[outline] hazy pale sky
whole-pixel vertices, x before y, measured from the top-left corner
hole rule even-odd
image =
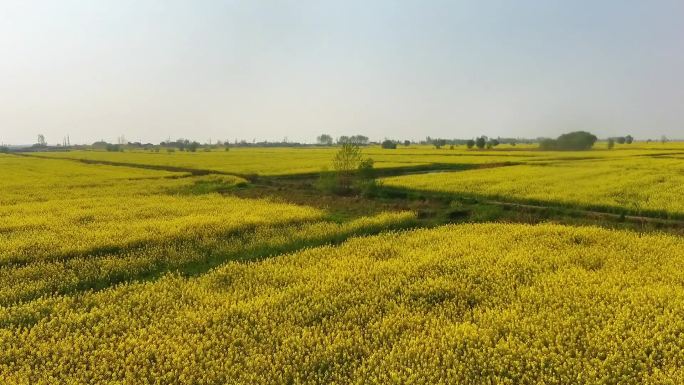
[[[639,138],[684,137],[684,0],[530,1],[298,1],[48,0],[0,0],[0,143],[33,143],[40,132],[53,144],[69,134],[73,142],[87,143],[100,139],[112,141],[121,134],[131,141],[153,141],[183,137],[201,141],[233,138],[313,141],[317,134],[364,134],[374,139],[393,138],[500,136],[555,136],[565,131],[583,129],[603,136],[631,134]]]

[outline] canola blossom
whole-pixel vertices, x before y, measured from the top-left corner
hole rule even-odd
[[[240,175],[258,174],[267,176],[310,173],[318,173],[323,167],[328,167],[337,150],[337,147],[300,148],[239,147],[227,151],[221,150],[193,152],[167,151],[154,152],[138,150],[119,152],[95,151],[77,151],[37,153],[36,156],[54,158],[75,159],[126,164],[212,171]],[[608,151],[600,142],[593,151],[538,151],[537,145],[520,145],[514,146],[503,144],[490,150],[467,149],[465,145],[459,145],[451,149],[447,146],[437,149],[430,145],[399,146],[393,150],[383,149],[376,145],[363,146],[363,155],[373,159],[375,167],[380,169],[434,165],[477,165],[555,161],[565,159],[608,159],[632,157],[668,155],[675,153],[684,154],[684,144],[678,142],[665,144],[655,143],[643,143],[627,145],[618,145],[615,150]]]
[[[167,196],[85,199],[71,200],[64,206],[52,202],[3,207],[0,211],[0,215],[4,220],[0,227],[3,237],[0,247],[0,266],[25,263],[37,260],[63,259],[90,253],[98,253],[146,244],[164,242],[169,240],[216,236],[260,225],[319,219],[323,214],[316,209],[260,200],[242,199],[211,194],[196,197]]]
[[[96,287],[105,287],[116,283],[135,280],[161,271],[189,268],[196,270],[210,267],[228,260],[247,260],[269,257],[288,250],[340,241],[350,236],[381,232],[390,229],[406,228],[415,223],[415,214],[411,212],[380,213],[371,217],[363,217],[340,224],[321,220],[282,224],[274,222],[242,229],[231,234],[209,236],[205,234],[191,238],[186,236],[167,239],[163,242],[150,242],[138,247],[95,255],[89,254],[71,258],[33,260],[25,265],[0,267],[0,305],[6,305],[37,298],[48,294],[65,293]]]
[[[432,173],[384,178],[383,183],[388,186],[445,193],[453,193],[509,201],[518,201],[595,209],[603,211],[624,212],[636,214],[684,218],[684,160],[668,157],[656,158],[641,157],[609,160],[584,160],[548,162],[448,173]]]
[[[594,384],[598,383],[651,384],[684,382],[684,239],[676,236],[547,224],[543,225],[495,224],[455,225],[352,239],[339,246],[317,247],[256,262],[230,262],[200,277],[187,278],[171,274],[155,281],[119,285],[102,291],[50,297],[0,308],[0,382],[9,384],[100,383],[140,384],[287,383],[316,384],[454,384]]]
[[[37,261],[66,260],[74,257],[111,252],[171,241],[223,235],[262,225],[281,224],[320,219],[324,213],[313,208],[263,200],[243,199],[211,193],[197,195],[177,193],[197,182],[205,182],[207,177],[179,178],[186,175],[121,167],[81,164],[71,161],[12,157],[0,158],[0,165],[6,173],[5,187],[0,193],[0,266],[21,265]],[[243,182],[241,178],[221,176],[220,182],[228,186]],[[21,194],[25,190],[31,190],[29,194]]]
[[[675,235],[552,224],[472,223],[408,230],[431,221],[407,210],[351,217],[272,199],[238,199],[231,192],[252,186],[240,174],[282,175],[318,171],[335,149],[246,149],[193,153],[174,153],[78,151],[21,156],[0,154],[0,361],[0,384],[455,384],[675,384],[684,382],[684,238]],[[641,144],[583,152],[542,152],[528,146],[509,146],[489,151],[412,146],[392,151],[367,146],[363,153],[376,159],[378,168],[462,164],[481,169],[458,172],[408,175],[384,179],[385,186],[478,197],[683,218],[684,147],[676,143]]]

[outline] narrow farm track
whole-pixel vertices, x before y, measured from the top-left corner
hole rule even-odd
[[[13,155],[45,159],[50,159],[67,160],[87,164],[95,164],[145,169],[152,170],[186,173],[196,176],[209,175],[209,174],[230,175],[245,177],[247,176],[236,173],[229,173],[220,171],[192,168],[162,165],[156,165],[136,163],[85,159],[65,157],[55,158],[37,156],[26,153],[16,152],[11,154]]]
[[[646,216],[630,215],[623,215],[612,213],[592,210],[574,209],[573,212],[584,216],[588,218],[595,218],[601,220],[606,219],[630,221],[636,223],[650,223],[668,226],[684,228],[684,220],[670,219]],[[484,200],[485,203],[500,206],[521,209],[546,210],[553,208],[561,208],[557,206],[545,205],[538,205],[499,201],[493,200]]]
[[[507,210],[529,213],[536,213],[539,218],[549,219],[565,217],[572,218],[581,218],[600,226],[607,222],[616,223],[626,222],[638,225],[651,224],[660,229],[673,229],[679,232],[684,232],[684,220],[676,218],[666,218],[646,215],[626,214],[598,210],[589,208],[575,207],[567,205],[539,202],[526,202],[522,201],[494,199],[490,197],[465,194],[440,192],[386,186],[382,188],[391,196],[400,197],[397,199],[403,199],[410,196],[419,197],[416,199],[434,200],[438,201],[451,200],[501,207]]]
[[[193,168],[164,165],[158,165],[143,163],[121,162],[67,157],[53,158],[37,156],[26,153],[21,153],[17,152],[12,154],[20,156],[33,157],[43,159],[55,159],[66,160],[88,164],[96,164],[146,169],[173,172],[185,173],[195,176],[200,176],[213,174],[222,175],[231,175],[241,177],[253,181],[258,179],[263,180],[279,180],[288,179],[293,180],[318,178],[322,172],[316,172],[298,173],[278,175],[270,175],[248,174],[236,172],[230,172],[212,169]],[[440,172],[459,171],[510,166],[521,164],[520,162],[501,162],[497,163],[469,164],[439,163],[432,163],[425,165],[415,165],[399,167],[378,168],[374,170],[378,177],[390,176],[396,176]]]

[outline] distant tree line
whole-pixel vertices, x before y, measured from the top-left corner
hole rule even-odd
[[[161,147],[174,148],[180,151],[196,152],[198,148],[200,148],[201,144],[199,142],[186,139],[179,139],[172,142],[171,141],[161,142],[160,145]]]
[[[362,135],[358,135],[346,136],[344,135],[337,138],[336,142],[338,145],[347,144],[353,144],[361,146],[370,144],[369,137]],[[331,135],[327,134],[322,134],[317,137],[317,144],[327,146],[332,146],[335,141]]]
[[[480,136],[470,139],[457,139],[435,138],[428,136],[423,140],[416,141],[408,140],[398,140],[386,138],[379,142],[371,141],[367,136],[358,134],[349,136],[343,135],[335,139],[332,135],[322,134],[316,137],[316,146],[341,146],[345,144],[353,144],[358,146],[377,145],[384,149],[395,149],[402,145],[406,147],[413,144],[430,145],[438,149],[448,146],[452,149],[456,146],[465,146],[469,149],[475,149],[479,150],[492,149],[502,144],[510,145],[538,143],[541,150],[586,150],[592,148],[597,140],[597,136],[585,131],[577,131],[561,135],[557,139],[545,138],[528,139],[524,138],[509,138]],[[48,145],[46,138],[42,134],[37,136],[37,142],[29,147],[22,147],[20,151],[63,151],[73,149],[92,149],[116,152],[132,149],[138,149],[159,152],[161,148],[169,152],[180,151],[195,152],[200,150],[207,151],[222,149],[228,151],[230,147],[305,147],[311,144],[289,141],[286,136],[282,141],[233,140],[219,140],[202,143],[195,140],[185,139],[167,140],[156,144],[127,141],[123,135],[116,138],[116,143],[110,143],[103,140],[97,141],[89,145],[71,145],[69,137],[65,136],[62,144]],[[634,138],[630,135],[607,138],[607,148],[612,148],[617,144],[630,144],[634,142]],[[10,152],[8,146],[1,146],[0,152]],[[664,144],[670,140],[663,135],[659,141]],[[645,142],[655,141],[650,139]]]
[[[431,145],[438,149],[448,145],[452,150],[455,146],[464,145],[470,149],[474,148],[483,149],[490,149],[502,144],[507,144],[514,146],[519,143],[533,143],[534,141],[528,139],[510,138],[489,138],[486,136],[481,136],[474,139],[453,139],[433,138],[428,136],[425,140],[422,140],[416,143],[423,145]],[[413,142],[409,140],[402,141],[398,140],[385,139],[380,144],[381,147],[385,149],[396,149],[398,145],[410,146]]]
[[[625,135],[627,136],[613,137],[609,138],[610,141],[612,139],[615,143],[620,144],[632,144],[634,140],[634,138],[630,135]]]
[[[477,148],[478,149],[491,149],[501,144],[508,144],[515,147],[519,143],[533,143],[533,140],[517,138],[503,138],[499,137],[495,138],[490,138],[484,135],[471,139],[452,139],[432,138],[428,136],[425,141],[419,142],[422,144],[430,144],[439,149],[447,145],[449,145],[452,150],[455,146],[464,145],[469,149]]]
[[[590,150],[598,139],[595,135],[585,131],[576,131],[561,135],[556,139],[545,139],[540,142],[540,150],[574,150],[576,151],[581,150]]]

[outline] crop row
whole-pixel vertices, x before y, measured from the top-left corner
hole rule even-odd
[[[161,243],[150,240],[139,246],[120,251],[93,255],[87,254],[68,259],[34,261],[28,265],[0,267],[0,305],[7,305],[52,294],[107,287],[122,282],[144,278],[171,270],[179,270],[191,273],[200,273],[223,262],[233,260],[247,261],[267,257],[288,251],[333,242],[339,242],[351,236],[375,233],[390,229],[405,228],[415,223],[415,215],[410,212],[383,213],[370,217],[363,217],[340,224],[332,222],[320,221],[278,224],[274,222],[248,228],[244,225],[239,232],[205,234],[201,237],[187,237],[165,238]]]

